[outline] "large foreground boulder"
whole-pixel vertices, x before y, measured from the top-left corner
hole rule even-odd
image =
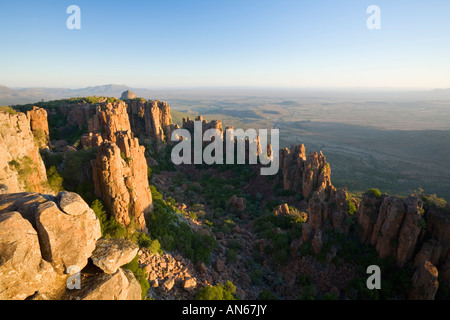
[[[83,281],[80,290],[74,290],[66,293],[66,295],[62,298],[70,300],[140,300],[142,291],[139,283],[136,279],[131,271],[124,269],[119,269],[113,274],[108,274],[104,273],[100,274],[96,274],[86,277]]]
[[[17,212],[8,212],[0,215],[0,300],[11,299],[24,299],[32,295],[48,282],[53,275],[54,271],[46,261],[42,260],[37,232],[32,226],[30,222],[26,220]]]
[[[101,230],[99,221],[96,217],[94,212],[90,209],[82,213],[75,211],[69,211],[69,214],[60,210],[56,203],[52,202],[46,202],[38,206],[36,217],[36,221],[41,247],[43,258],[52,263],[53,267],[60,272],[65,272],[69,266],[76,266],[80,269],[87,265],[87,260],[91,255],[95,248],[95,243],[101,236]]]

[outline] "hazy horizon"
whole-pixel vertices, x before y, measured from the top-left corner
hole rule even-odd
[[[126,84],[110,83],[87,84],[79,86],[43,86],[38,84],[26,86],[10,86],[0,82],[0,85],[14,90],[39,88],[48,89],[67,89],[74,90],[99,87],[112,86],[122,86],[130,88],[147,90],[158,89],[171,89],[175,90],[182,89],[270,89],[293,90],[318,90],[341,91],[398,91],[419,91],[442,90],[448,90],[450,87],[400,87],[366,86],[353,87],[355,86],[309,86],[301,86],[295,87],[291,86],[246,86],[242,85],[218,86],[209,86],[205,85],[201,86],[192,86],[188,85],[182,86],[147,86],[135,87]]]

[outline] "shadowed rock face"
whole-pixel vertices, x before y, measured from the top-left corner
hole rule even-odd
[[[435,266],[429,261],[425,261],[419,267],[416,271],[412,279],[413,287],[410,292],[408,298],[411,300],[434,300],[437,291],[439,286],[438,277],[438,272]]]

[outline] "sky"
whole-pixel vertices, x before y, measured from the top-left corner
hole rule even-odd
[[[78,88],[112,83],[142,88],[167,87],[207,87],[240,86],[263,87],[326,87],[441,88],[450,88],[450,0],[370,0],[184,0],[129,0],[125,1],[105,0],[70,1],[60,0],[0,0],[0,85],[11,87],[59,87]],[[80,30],[68,30],[66,22],[71,15],[66,12],[69,5],[77,5],[81,10]],[[380,9],[381,29],[369,30],[366,22],[371,15],[366,12],[369,5],[377,5]]]

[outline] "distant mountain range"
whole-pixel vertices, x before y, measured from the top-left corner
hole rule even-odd
[[[210,93],[214,91],[219,92],[224,89],[226,91],[242,93],[246,91],[258,94],[265,91],[260,88],[215,88],[217,89],[206,88],[177,89],[167,89],[163,90],[159,89],[132,88],[125,85],[107,84],[109,85],[92,86],[77,89],[36,87],[30,88],[9,88],[0,84],[0,105],[12,105],[32,103],[42,101],[47,101],[74,97],[97,96],[104,96],[120,98],[122,93],[127,90],[131,90],[138,97],[142,97],[148,99],[155,99],[161,93],[175,90],[182,94],[191,93],[197,93],[201,96],[207,92]],[[450,99],[450,88],[446,89],[421,90],[414,90],[408,91],[402,90],[396,93],[403,98],[433,100],[445,100]],[[313,90],[311,91],[321,95],[335,94],[340,90]],[[393,91],[389,91],[381,90],[377,97],[381,98],[385,95],[391,96]],[[287,91],[294,92],[309,92],[309,89],[293,89]],[[351,94],[351,90],[347,89],[342,92]],[[366,91],[371,94],[376,91]],[[358,88],[355,92],[357,94]]]
[[[19,88],[13,89],[0,85],[0,105],[10,105],[23,104],[37,102],[44,100],[45,101],[67,98],[75,97],[92,96],[96,95],[97,96],[120,97],[123,92],[127,90],[131,90],[136,93],[139,97],[150,98],[153,92],[153,90],[133,88],[123,85],[108,84],[110,85],[104,85],[77,89],[59,88],[42,88],[38,87],[32,88]]]

